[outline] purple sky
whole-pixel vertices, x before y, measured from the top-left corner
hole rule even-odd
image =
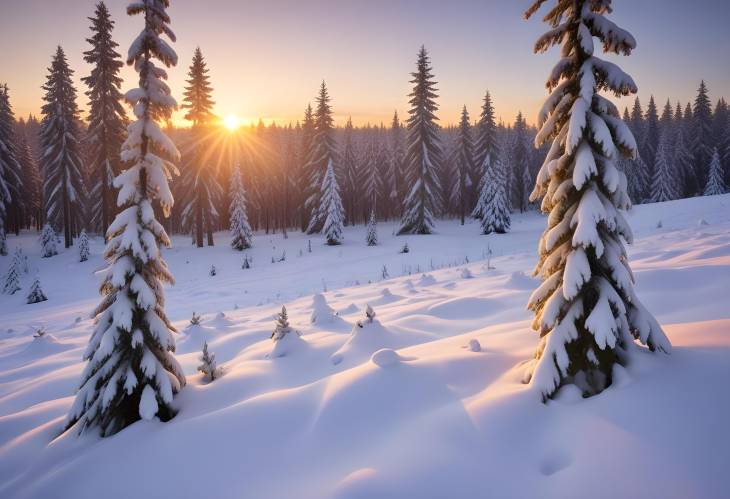
[[[440,90],[441,123],[455,122],[464,103],[476,118],[485,89],[491,89],[498,117],[511,122],[519,109],[532,121],[545,93],[543,82],[557,55],[554,50],[544,55],[532,55],[533,40],[546,29],[537,16],[527,23],[520,15],[528,0],[213,0],[207,1],[173,0],[170,10],[180,64],[170,72],[173,94],[179,99],[194,48],[199,45],[210,66],[218,115],[236,114],[245,122],[259,119],[287,122],[299,119],[306,104],[313,99],[321,79],[327,80],[337,121],[341,125],[350,114],[356,124],[388,122],[395,108],[405,116],[410,77],[419,45],[424,44],[429,49]],[[613,20],[632,32],[640,44],[634,55],[619,62],[635,78],[644,104],[652,92],[661,105],[668,97],[685,102],[693,97],[701,77],[707,81],[713,102],[722,95],[730,98],[730,0],[615,0]],[[62,44],[76,73],[82,109],[87,105],[80,79],[91,70],[82,60],[95,0],[0,0],[0,80],[9,83],[13,107],[19,117],[39,111],[45,74],[56,45]],[[126,17],[124,0],[107,1],[117,25],[114,35],[124,53],[141,26],[141,18]],[[134,73],[124,68],[125,90],[131,87]]]

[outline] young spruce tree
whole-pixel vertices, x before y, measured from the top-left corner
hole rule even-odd
[[[104,235],[116,212],[116,193],[112,186],[113,180],[120,170],[120,151],[124,138],[127,119],[126,112],[122,104],[123,97],[120,90],[122,80],[118,73],[123,66],[120,54],[116,50],[118,45],[112,38],[114,23],[104,2],[99,2],[96,6],[94,17],[90,18],[92,35],[87,41],[92,48],[84,53],[84,60],[93,66],[90,75],[81,79],[88,86],[89,110],[87,139],[89,143],[91,186],[89,195],[91,203],[91,225],[94,230],[100,230]]]
[[[250,248],[252,245],[253,234],[248,220],[246,208],[246,194],[241,176],[240,167],[236,166],[233,170],[230,187],[230,197],[231,201],[230,208],[230,224],[231,244],[232,248],[239,251]]]
[[[139,87],[128,91],[125,97],[132,106],[136,119],[128,128],[128,136],[122,147],[121,160],[130,165],[113,182],[119,190],[118,202],[122,208],[107,231],[108,242],[105,255],[111,265],[100,288],[104,297],[95,311],[96,323],[84,356],[88,363],[82,374],[78,392],[68,415],[67,429],[75,425],[80,432],[90,428],[98,429],[103,436],[111,435],[140,419],[167,421],[173,417],[172,398],[185,385],[185,376],[173,353],[175,349],[174,328],[166,317],[163,284],[174,280],[160,252],[159,245],[170,246],[170,241],[162,225],[156,219],[152,201],[158,200],[164,215],[168,215],[174,201],[166,179],[176,170],[172,162],[179,160],[179,153],[170,139],[165,136],[157,122],[177,106],[165,81],[167,74],[164,68],[155,64],[155,58],[167,68],[177,63],[177,54],[160,35],[165,34],[174,42],[175,37],[169,26],[170,19],[166,11],[170,0],[141,0],[130,4],[127,9],[128,15],[143,14],[144,28],[130,47],[127,63],[134,66],[139,75]]]
[[[441,188],[438,175],[442,164],[442,153],[439,138],[439,128],[435,114],[438,107],[435,101],[437,95],[429,56],[423,45],[418,53],[417,70],[411,74],[413,78],[411,82],[414,86],[409,102],[411,106],[407,123],[407,149],[405,161],[406,183],[410,188],[403,204],[403,212],[398,234],[431,234],[434,229],[434,215],[441,210]]]
[[[708,179],[703,194],[706,196],[724,194],[725,192],[725,187],[722,168],[717,148],[715,148],[711,157],[709,168]]]
[[[331,159],[328,163],[325,175],[322,182],[321,191],[321,209],[324,215],[323,220],[323,231],[328,245],[337,245],[341,244],[343,236],[344,212],[342,205],[337,181]]]
[[[622,239],[631,241],[632,233],[620,210],[630,207],[625,176],[614,166],[617,158],[636,155],[636,141],[613,104],[598,92],[601,88],[623,96],[637,92],[635,82],[617,66],[594,56],[594,37],[599,38],[605,52],[629,55],[635,46],[635,39],[604,16],[612,11],[611,0],[552,0],[545,20],[552,28],[535,43],[535,52],[543,52],[554,45],[561,44],[561,57],[546,84],[551,93],[539,114],[536,145],[553,141],[539,174],[531,200],[542,198],[542,210],[548,214],[548,226],[539,243],[539,260],[534,273],[542,278],[542,285],[531,295],[528,306],[535,314],[533,325],[541,337],[535,360],[530,364],[525,377],[541,392],[543,400],[553,396],[563,384],[575,384],[588,396],[599,392],[611,384],[614,365],[626,363],[637,339],[653,350],[670,351],[670,345],[659,324],[641,303],[633,289],[633,281]],[[525,14],[529,19],[547,0],[536,0]]]

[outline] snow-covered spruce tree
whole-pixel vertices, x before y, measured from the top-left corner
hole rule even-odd
[[[341,244],[343,236],[344,212],[342,205],[337,181],[331,159],[328,163],[325,175],[322,181],[321,192],[321,210],[324,215],[323,222],[323,231],[328,245],[337,245]]]
[[[391,190],[390,195],[391,199],[391,203],[394,207],[395,215],[400,217],[402,210],[402,202],[406,195],[407,191],[404,175],[404,158],[403,135],[403,128],[399,120],[397,111],[394,111],[390,132],[389,162]]]
[[[637,144],[641,156],[644,160],[649,168],[650,177],[653,177],[653,170],[656,160],[656,156],[659,146],[660,137],[659,118],[656,104],[653,95],[651,95],[644,118],[644,133],[641,141]]]
[[[22,217],[25,207],[23,196],[22,174],[16,147],[16,138],[13,127],[15,121],[9,98],[9,89],[4,83],[0,88],[0,231],[2,235],[0,239],[4,239],[7,231],[13,231],[18,234],[22,224]],[[2,245],[0,242],[0,255],[7,254],[2,252]]]
[[[128,54],[128,64],[133,64],[140,76],[139,87],[131,90],[125,96],[132,106],[137,120],[129,125],[127,138],[122,147],[121,159],[130,166],[115,178],[114,184],[119,190],[117,203],[122,208],[107,231],[108,243],[105,254],[111,265],[99,290],[105,296],[94,312],[96,325],[84,355],[88,363],[82,374],[78,392],[68,415],[67,429],[75,425],[80,431],[97,427],[103,436],[111,435],[140,419],[150,420],[156,417],[165,422],[173,417],[172,398],[185,385],[185,376],[173,354],[175,348],[174,329],[165,315],[163,283],[174,281],[160,253],[159,244],[169,246],[170,241],[162,225],[156,220],[152,202],[157,198],[164,213],[168,214],[174,202],[166,179],[176,170],[171,161],[179,160],[179,153],[170,139],[163,134],[156,120],[169,115],[176,104],[165,81],[168,73],[154,59],[169,67],[177,63],[176,53],[160,35],[165,34],[174,42],[175,36],[169,27],[168,0],[140,0],[127,7],[128,15],[144,14],[144,28],[132,44]]]
[[[504,233],[508,231],[510,227],[510,214],[506,192],[506,173],[497,151],[491,151],[496,156],[489,163],[482,186],[481,194],[474,212],[481,213],[481,226],[482,234],[499,233]]]
[[[312,153],[315,125],[313,111],[310,103],[306,108],[301,126],[301,130],[298,156],[300,160],[297,184],[300,193],[297,204],[299,212],[301,231],[305,233],[309,223],[309,217],[310,213],[307,205],[307,201],[314,192],[311,185],[312,164],[307,160]]]
[[[438,118],[434,114],[438,107],[435,101],[437,95],[429,56],[423,45],[418,53],[417,70],[411,74],[414,87],[408,99],[411,106],[407,123],[407,149],[405,161],[406,184],[411,187],[403,204],[403,212],[398,234],[431,234],[434,229],[434,215],[441,210],[441,188],[438,175],[442,161],[442,153],[439,138],[439,127],[436,122]]]
[[[690,119],[691,125],[691,149],[694,154],[695,164],[695,173],[697,180],[698,195],[702,192],[702,187],[707,184],[709,172],[708,167],[711,163],[714,145],[714,140],[712,126],[712,110],[707,88],[703,79],[698,89],[697,97],[695,98]]]
[[[8,254],[7,245],[7,237],[5,232],[4,227],[0,226],[0,256],[4,256]]]
[[[32,304],[42,302],[48,299],[41,287],[39,277],[36,275],[29,289],[28,294],[26,298],[26,304]]]
[[[314,133],[306,162],[305,169],[308,174],[308,185],[303,186],[308,195],[304,205],[309,214],[309,221],[306,233],[311,234],[322,232],[328,212],[324,209],[321,197],[323,193],[319,188],[322,182],[329,164],[335,161],[336,151],[336,143],[334,135],[334,128],[330,98],[324,80],[320,87],[314,118]]]
[[[621,238],[631,241],[632,233],[620,210],[631,206],[626,191],[626,178],[613,164],[620,156],[636,155],[636,143],[629,129],[620,118],[617,108],[597,91],[608,90],[619,96],[637,92],[634,81],[617,66],[594,56],[594,36],[601,40],[605,52],[628,55],[635,46],[635,39],[604,16],[612,11],[610,0],[555,0],[545,19],[552,28],[535,43],[535,52],[544,52],[553,45],[562,44],[561,57],[546,83],[551,93],[539,114],[536,145],[552,139],[552,145],[539,172],[531,200],[542,198],[542,210],[548,214],[548,226],[539,243],[539,260],[534,273],[544,281],[530,298],[528,306],[535,314],[533,326],[541,336],[535,359],[529,365],[526,378],[545,398],[552,397],[563,384],[575,384],[588,396],[599,392],[611,384],[614,365],[627,362],[636,338],[653,350],[669,351],[671,346],[658,323],[640,302],[633,289],[633,280]],[[536,0],[526,12],[527,19],[547,1]]]
[[[85,229],[84,231],[83,228],[79,236],[79,261],[84,262],[88,260],[90,253],[88,236]]]
[[[206,233],[208,247],[213,245],[213,231],[218,215],[216,204],[222,196],[222,190],[218,181],[210,150],[212,146],[211,142],[210,127],[215,117],[212,112],[213,102],[211,98],[212,89],[209,79],[208,70],[200,48],[196,48],[188,75],[187,85],[184,94],[184,101],[181,107],[188,110],[184,118],[192,122],[191,140],[183,152],[184,163],[181,180],[183,210],[182,213],[183,225],[191,230],[197,247],[203,247],[203,237]]]
[[[40,141],[43,154],[41,161],[44,176],[43,185],[45,209],[48,222],[63,230],[65,247],[70,247],[74,236],[81,226],[85,196],[81,154],[78,110],[76,102],[76,92],[71,79],[73,72],[68,66],[63,49],[59,46],[53,58],[46,82],[43,87],[45,91],[44,99],[45,103],[42,108],[43,118],[41,125]]]
[[[366,235],[366,242],[368,246],[374,246],[378,244],[377,229],[377,222],[375,214],[375,210],[371,210],[371,213],[368,221]]]
[[[246,194],[241,176],[240,167],[236,165],[233,169],[230,186],[230,224],[231,244],[232,248],[239,251],[250,248],[252,245],[253,234],[248,220],[246,208]]]
[[[201,363],[197,368],[198,371],[202,373],[207,380],[211,382],[219,377],[220,373],[214,354],[210,352],[209,353],[207,341],[204,343],[201,355],[199,359]]]
[[[693,164],[694,159],[687,146],[686,134],[682,127],[678,127],[674,148],[674,155],[673,159],[674,169],[674,173],[679,184],[678,189],[678,195],[681,197],[687,197],[693,195],[694,191],[693,187],[697,182]]]
[[[468,212],[471,195],[472,176],[474,173],[474,147],[469,116],[466,106],[464,105],[462,111],[461,117],[458,129],[456,143],[456,164],[458,175],[458,182],[455,186],[456,191],[457,209],[461,225],[463,225]]]
[[[726,188],[724,182],[724,176],[717,148],[715,148],[711,157],[708,173],[708,179],[703,194],[706,196],[724,194]]]
[[[55,232],[50,224],[46,223],[44,226],[40,236],[41,248],[42,248],[41,255],[45,258],[53,256],[58,254],[57,245],[57,237]]]
[[[346,206],[347,218],[346,222],[350,225],[355,225],[356,201],[360,187],[358,181],[358,164],[355,147],[354,129],[351,118],[348,118],[343,133],[343,143],[341,159],[341,167],[343,184],[342,194],[343,192],[343,205]]]
[[[472,196],[472,204],[474,208],[471,215],[476,218],[480,218],[483,216],[479,208],[479,199],[483,190],[483,183],[488,170],[493,160],[497,157],[498,147],[497,127],[495,123],[493,106],[490,93],[487,91],[484,98],[479,122],[476,126],[476,135],[474,149],[474,171],[472,175],[472,187],[474,192]]]
[[[676,181],[676,176],[674,172],[673,166],[667,153],[667,139],[662,136],[655,154],[655,162],[651,187],[651,202],[660,202],[672,200],[678,197]]]
[[[40,230],[40,223],[42,219],[41,206],[41,197],[40,193],[42,183],[37,162],[29,143],[27,132],[24,130],[18,136],[18,158],[21,168],[21,179],[23,187],[22,197],[25,204],[28,228],[34,224],[36,228]]]
[[[89,123],[87,138],[89,149],[91,185],[89,194],[91,205],[91,227],[104,235],[116,212],[115,192],[112,185],[113,179],[119,172],[121,167],[119,154],[124,140],[127,117],[122,102],[123,97],[120,90],[122,80],[118,73],[123,66],[120,54],[116,50],[118,45],[112,38],[114,23],[104,2],[99,2],[96,6],[94,17],[90,17],[92,36],[86,40],[92,48],[84,53],[84,60],[92,66],[91,74],[81,79],[88,87],[86,94],[89,99]]]
[[[7,294],[11,295],[21,289],[20,283],[20,279],[21,269],[17,258],[13,258],[9,267],[4,277],[3,288],[3,294]]]

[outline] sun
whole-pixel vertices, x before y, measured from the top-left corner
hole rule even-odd
[[[230,131],[236,130],[240,125],[240,121],[238,117],[232,114],[228,114],[223,120],[224,127]]]

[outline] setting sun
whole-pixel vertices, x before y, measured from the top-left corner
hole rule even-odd
[[[240,121],[238,117],[234,115],[230,114],[223,119],[223,124],[225,128],[231,131],[236,130],[240,125]]]

